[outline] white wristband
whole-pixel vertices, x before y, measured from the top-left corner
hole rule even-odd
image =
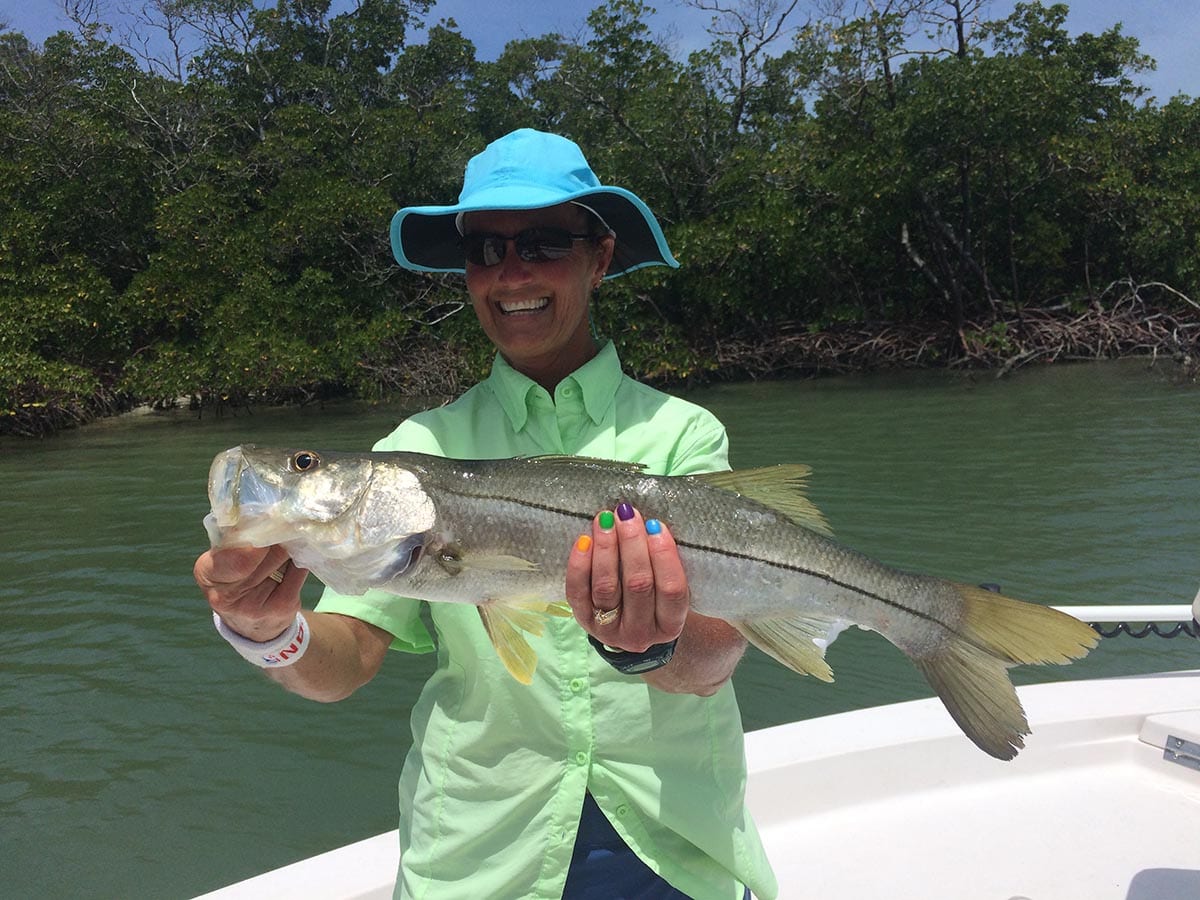
[[[213,621],[217,631],[244,659],[261,668],[278,668],[292,665],[304,655],[310,642],[310,633],[307,621],[301,612],[297,612],[296,617],[289,629],[275,639],[265,642],[255,642],[232,630],[223,622],[218,614],[213,612]]]

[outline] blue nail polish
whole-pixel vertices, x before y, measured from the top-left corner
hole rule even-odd
[[[645,521],[645,527],[647,534],[652,535],[660,534],[662,530],[662,526],[660,521],[652,518]]]
[[[630,504],[623,502],[618,505],[616,512],[618,517],[621,521],[628,521],[634,517],[634,511]]]

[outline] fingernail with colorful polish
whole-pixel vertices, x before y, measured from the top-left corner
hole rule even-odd
[[[662,533],[662,525],[660,521],[652,518],[645,521],[645,528],[648,535],[656,535]]]
[[[613,513],[609,511],[604,511],[599,514],[598,521],[600,528],[604,531],[610,531],[614,526],[614,520]]]
[[[634,517],[634,511],[630,504],[623,502],[617,506],[617,516],[622,521],[628,521]]]
[[[591,537],[587,535],[580,535],[576,541],[575,548],[579,553],[586,553],[590,550],[592,543]]]

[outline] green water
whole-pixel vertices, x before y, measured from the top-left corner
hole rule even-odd
[[[256,673],[216,637],[190,571],[203,546],[204,478],[214,453],[248,441],[346,449],[366,447],[404,413],[403,408],[337,408],[265,411],[223,418],[127,417],[39,443],[0,443],[0,635],[0,897],[184,897],[395,826],[395,782],[409,739],[407,712],[433,660],[395,654],[374,682],[345,702],[325,707],[287,696]],[[1000,382],[986,375],[913,374],[720,386],[690,394],[729,424],[735,467],[799,460],[814,465],[812,492],[842,540],[889,562],[973,582],[998,581],[1009,594],[1056,603],[1188,603],[1200,585],[1200,388],[1171,384],[1168,370],[1131,361],[1026,371]],[[797,677],[752,651],[735,676],[747,728],[930,694],[902,656],[877,636],[851,631],[828,654],[839,680],[832,686]],[[1200,667],[1200,646],[1190,639],[1134,641],[1112,639],[1070,669],[1025,669],[1014,674],[1022,682]]]

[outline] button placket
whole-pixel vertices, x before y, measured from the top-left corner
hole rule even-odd
[[[591,686],[589,679],[577,673],[562,681],[560,694],[563,712],[564,734],[566,741],[567,761],[580,768],[589,767],[593,759],[593,732]],[[582,637],[582,632],[575,628],[578,634],[573,633],[562,645],[560,661],[564,673],[586,672],[590,647]]]

